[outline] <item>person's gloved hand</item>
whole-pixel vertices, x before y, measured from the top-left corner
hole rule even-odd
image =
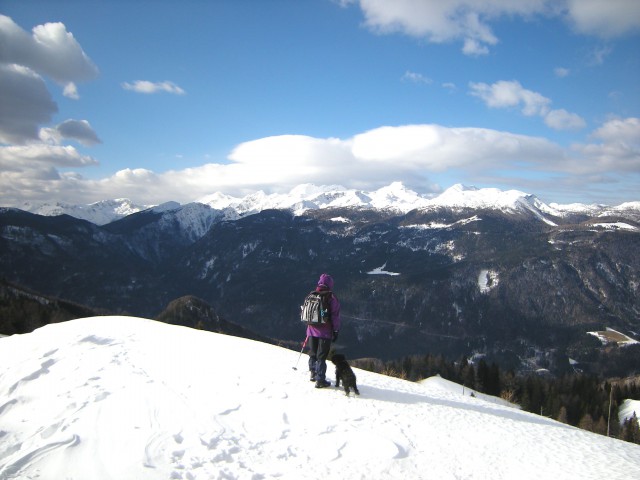
[[[334,342],[336,342],[338,338],[338,331],[333,331],[333,335],[332,340]]]

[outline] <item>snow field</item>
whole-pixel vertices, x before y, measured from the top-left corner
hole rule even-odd
[[[587,432],[498,403],[462,395],[460,387],[436,377],[417,384],[355,369],[361,397],[346,397],[342,389],[317,390],[308,379],[304,354],[296,371],[292,370],[299,353],[253,341],[127,317],[93,317],[45,327],[33,333],[0,339],[0,479],[87,479],[311,479],[327,477],[345,479],[409,478],[414,479],[621,479],[640,478],[640,447]],[[333,368],[329,363],[328,377],[333,380]]]

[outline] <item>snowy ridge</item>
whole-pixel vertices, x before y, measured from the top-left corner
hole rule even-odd
[[[76,205],[61,203],[32,205],[34,204],[26,204],[22,205],[21,209],[36,214],[46,216],[57,216],[66,214],[79,219],[86,220],[97,225],[103,225],[132,214],[149,208],[149,206],[136,204],[127,199],[112,199],[85,205]]]
[[[405,213],[415,209],[449,208],[456,209],[491,209],[509,213],[530,212],[542,221],[551,225],[556,225],[548,216],[562,217],[574,214],[583,214],[595,217],[627,213],[631,212],[640,217],[640,202],[630,202],[617,206],[571,204],[567,205],[545,204],[534,195],[516,190],[503,191],[495,188],[478,188],[456,184],[437,196],[432,198],[409,189],[399,182],[394,182],[375,191],[348,189],[338,185],[318,186],[310,184],[299,185],[287,193],[267,193],[260,191],[241,197],[235,197],[218,192],[200,198],[196,203],[205,205],[221,212],[224,219],[235,219],[269,209],[287,209],[299,215],[308,210],[343,207],[383,210]],[[24,205],[22,209],[42,215],[57,215],[66,214],[102,225],[151,207],[136,205],[126,199],[117,199],[86,205]],[[175,201],[154,207],[154,211],[174,210],[180,207]]]
[[[189,238],[194,241],[203,236],[209,229],[213,223],[223,217],[222,213],[207,206],[200,203],[190,203],[182,206],[176,202],[170,202],[150,209],[157,213],[163,213],[159,223],[166,228],[177,224],[182,232]]]
[[[295,188],[288,194],[267,194],[260,192],[238,199],[217,194],[200,199],[199,201],[216,209],[233,209],[241,214],[254,213],[268,208],[289,209],[298,214],[310,209],[346,207],[368,208],[382,210],[386,209],[404,213],[414,209],[446,208],[495,209],[512,212],[529,210],[541,216],[541,212],[553,214],[557,212],[543,203],[534,196],[514,190],[504,192],[493,188],[478,189],[456,184],[435,198],[429,198],[407,188],[401,182],[395,182],[387,186],[371,192],[360,191],[336,186],[318,187],[311,185],[302,185]]]
[[[308,380],[304,357],[294,372],[299,353],[258,342],[159,323],[151,320],[119,316],[90,318],[49,325],[30,334],[0,338],[0,478],[81,479],[254,479],[263,478],[300,479],[405,478],[523,480],[546,478],[623,480],[640,477],[638,446],[584,431],[492,401],[463,394],[461,386],[437,380],[413,383],[356,369],[361,396],[348,398],[339,389],[316,390]],[[321,401],[324,413],[308,412]]]
[[[198,201],[220,210],[230,209],[236,211],[240,216],[258,212],[267,209],[286,209],[291,210],[296,214],[303,214],[306,210],[327,208],[350,207],[384,209],[391,209],[403,212],[425,205],[427,200],[415,192],[406,189],[401,183],[397,182],[373,192],[367,192],[350,189],[335,185],[319,187],[311,184],[300,185],[294,188],[287,194],[267,194],[261,191],[241,198],[234,198],[229,196],[216,194],[202,198]]]
[[[559,215],[580,214],[584,214],[593,217],[604,217],[614,215],[627,214],[631,214],[636,216],[640,215],[640,201],[636,201],[634,202],[628,202],[615,206],[610,206],[599,204],[594,204],[588,205],[580,203],[560,205],[555,203],[551,203],[550,206],[553,210],[557,211]]]

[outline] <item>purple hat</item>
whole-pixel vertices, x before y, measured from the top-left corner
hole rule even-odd
[[[318,281],[318,286],[324,286],[326,287],[330,290],[332,290],[334,285],[334,281],[330,274],[323,273],[320,277]]]

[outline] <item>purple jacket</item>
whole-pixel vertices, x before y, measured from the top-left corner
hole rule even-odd
[[[308,325],[306,335],[308,336],[322,338],[331,339],[333,335],[333,331],[339,331],[341,326],[340,309],[340,304],[336,296],[332,292],[329,302],[329,308],[331,316],[331,323],[322,324],[317,326]],[[334,285],[334,282],[331,276],[327,274],[322,274],[319,280],[315,291],[332,290]]]

